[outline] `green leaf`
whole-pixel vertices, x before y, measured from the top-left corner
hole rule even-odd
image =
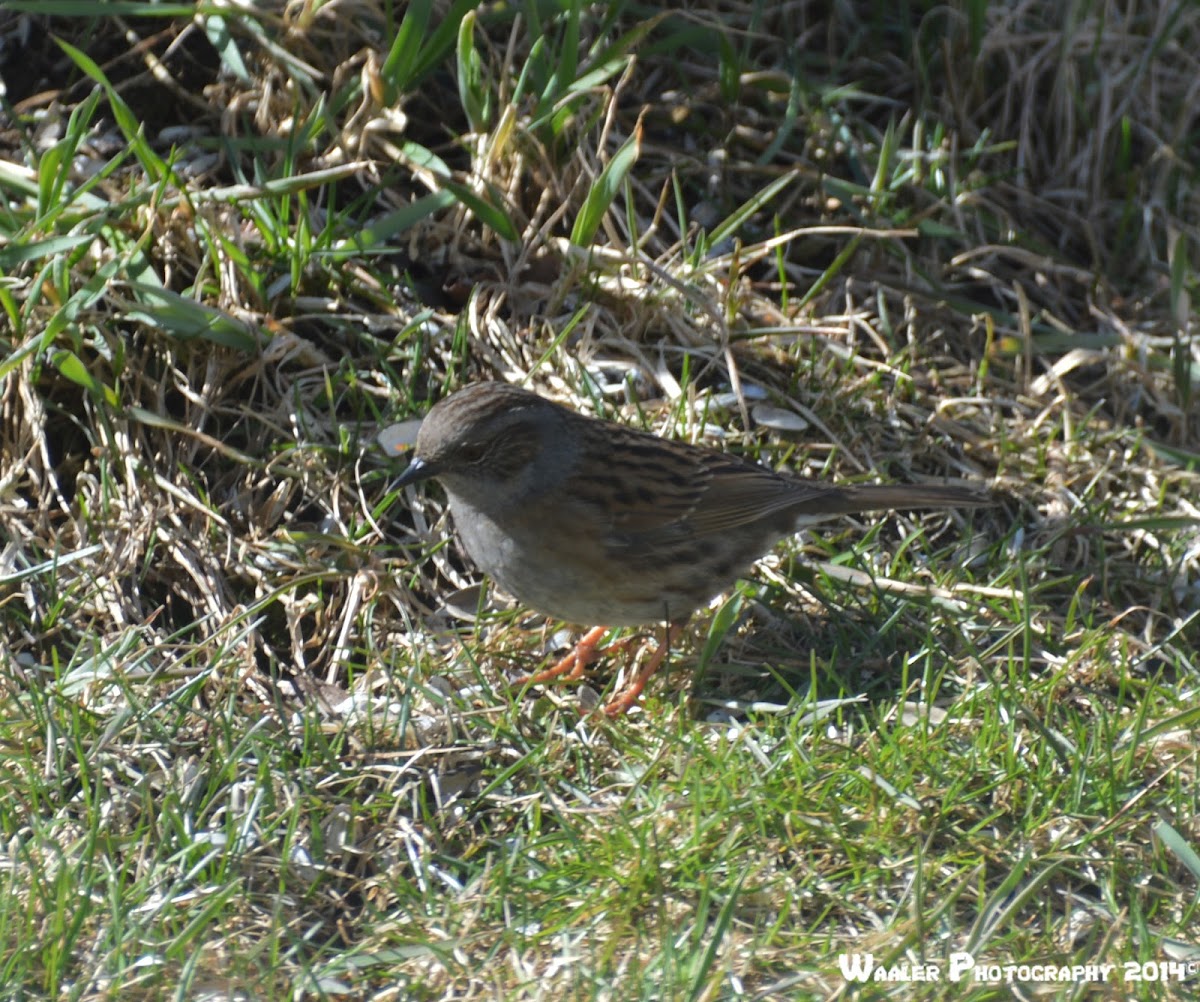
[[[371,250],[385,250],[388,239],[397,234],[406,231],[431,214],[454,204],[455,197],[450,191],[440,191],[419,199],[402,208],[373,221],[369,227],[365,227],[352,237],[341,242],[326,254],[336,260],[344,260]]]
[[[457,0],[449,7],[440,23],[431,33],[427,33],[431,6],[430,0],[413,0],[409,5],[399,30],[382,68],[382,75],[388,90],[386,101],[393,104],[400,94],[410,92],[421,84],[424,78],[445,60],[446,56],[455,46],[462,20],[479,6],[481,0]]]
[[[103,5],[103,15],[107,17],[129,16],[171,18],[194,18],[197,12],[196,3],[149,3],[145,0],[107,0]],[[94,6],[90,4],[84,4],[79,0],[6,0],[4,7],[7,11],[32,13],[44,16],[79,16],[82,8]]]
[[[222,64],[230,74],[240,82],[248,85],[251,81],[251,75],[234,40],[225,17],[211,13],[202,19],[205,35],[218,53]]]
[[[431,9],[431,0],[413,0],[408,5],[406,12],[383,64],[381,74],[388,89],[386,99],[389,104],[394,103],[399,95],[407,90],[413,79],[418,62]]]
[[[443,182],[447,191],[451,192],[457,200],[467,207],[477,218],[507,240],[516,241],[520,236],[520,231],[503,210],[489,202],[466,186],[448,179]]]
[[[224,346],[247,352],[257,352],[258,342],[252,331],[244,324],[216,309],[153,284],[134,282],[127,285],[139,299],[127,306],[125,315],[131,319],[159,329],[167,335],[183,340],[199,338]]]
[[[567,92],[575,81],[578,64],[579,34],[579,25],[581,0],[571,0],[569,9],[566,13],[566,30],[561,44],[558,49],[558,57],[555,61],[555,69],[541,96],[542,103],[548,105],[554,103],[559,96]]]
[[[127,142],[140,162],[154,181],[159,182],[170,173],[167,166],[145,140],[143,125],[121,96],[108,80],[102,69],[89,56],[66,41],[56,38],[57,44],[80,69],[104,89],[112,113]]]
[[[1179,832],[1165,821],[1160,819],[1154,825],[1152,829],[1154,836],[1191,872],[1193,879],[1200,880],[1200,857],[1195,850]]]
[[[741,70],[739,58],[727,34],[721,31],[718,38],[719,44],[718,77],[720,94],[724,102],[731,105],[737,101],[740,93],[740,86]]]
[[[112,280],[127,264],[119,258],[114,258],[107,262],[81,287],[50,317],[39,337],[30,339],[0,365],[1,378],[26,355],[33,351],[47,349],[62,331],[75,322],[80,314],[89,309],[107,294]]]
[[[1158,442],[1146,440],[1146,446],[1159,457],[1175,464],[1186,470],[1200,470],[1200,453],[1195,452]]]
[[[799,300],[798,308],[806,305],[839,274],[841,270],[856,251],[863,238],[861,233],[854,236]]]
[[[457,41],[457,72],[460,101],[472,132],[479,133],[486,131],[489,117],[487,95],[483,82],[482,63],[474,42],[475,12],[471,11],[464,16],[459,26]]]
[[[605,214],[611,206],[629,171],[640,155],[642,130],[640,120],[632,135],[607,164],[589,192],[572,229],[571,242],[585,248],[591,246]]]
[[[736,233],[736,232],[748,218],[763,207],[781,191],[796,182],[799,173],[793,171],[779,177],[745,202],[713,230],[708,239],[710,246],[717,246]]]
[[[426,169],[443,179],[450,178],[452,173],[447,163],[429,149],[419,144],[410,141],[402,144],[400,148],[401,155],[418,168]]]
[[[93,242],[97,237],[90,233],[79,233],[54,237],[38,241],[19,242],[0,249],[0,269],[9,269],[21,263],[52,257],[69,252],[75,248]]]
[[[65,349],[54,352],[51,357],[52,363],[64,377],[98,395],[103,395],[104,385],[97,380],[75,353]]]

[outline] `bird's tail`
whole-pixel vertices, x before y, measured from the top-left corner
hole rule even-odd
[[[803,504],[794,509],[799,516],[825,516],[883,510],[902,510],[928,508],[962,508],[992,505],[996,502],[984,488],[969,486],[924,484],[919,485],[887,484],[883,485],[841,485],[812,500],[813,510],[807,512]]]

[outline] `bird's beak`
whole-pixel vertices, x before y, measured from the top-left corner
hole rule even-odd
[[[421,422],[420,418],[388,426],[379,433],[378,442],[388,456],[396,457],[414,447]],[[431,464],[418,458],[414,457],[405,471],[388,486],[389,494],[405,487],[431,478],[437,474],[436,468]]]
[[[412,484],[418,483],[434,477],[438,471],[433,465],[419,458],[414,458],[406,470],[389,486],[389,493],[403,488]]]

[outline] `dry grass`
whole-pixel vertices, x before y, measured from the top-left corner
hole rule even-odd
[[[709,4],[642,22],[631,6],[481,7],[459,32],[465,5],[355,3],[204,7],[197,17],[158,6],[10,3],[0,17],[6,119],[0,137],[0,297],[9,325],[0,336],[0,682],[8,709],[0,734],[1,979],[16,997],[797,998],[846,992],[836,959],[845,949],[943,965],[954,950],[994,964],[1196,961],[1198,656],[1200,622],[1200,344],[1193,323],[1200,7],[951,3],[922,15],[875,4]],[[521,381],[576,407],[827,477],[988,480],[1003,504],[971,516],[887,516],[783,547],[688,636],[641,712],[610,726],[577,717],[586,689],[521,694],[507,684],[564,642],[535,615],[480,600],[477,575],[448,537],[437,492],[395,498],[374,434],[458,386],[482,377]],[[1166,985],[1126,983],[1119,967],[1107,990],[1147,998],[1187,992],[1174,968]],[[931,987],[946,997],[1008,997],[1010,986]],[[1085,991],[1025,983],[1028,994]]]

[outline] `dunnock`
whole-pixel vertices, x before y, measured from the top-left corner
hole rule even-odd
[[[433,406],[420,426],[411,463],[394,487],[436,478],[444,487],[458,534],[472,560],[506,591],[537,611],[569,623],[626,626],[666,623],[679,628],[696,610],[725,589],[779,539],[825,518],[874,510],[989,505],[987,494],[973,487],[948,485],[836,485],[791,477],[734,456],[584,416],[526,390],[495,381],[469,385]],[[564,673],[579,676],[605,633],[601,626],[586,634],[575,651],[552,668],[525,680],[538,683]],[[613,716],[629,708],[666,654],[671,635],[604,710]]]

